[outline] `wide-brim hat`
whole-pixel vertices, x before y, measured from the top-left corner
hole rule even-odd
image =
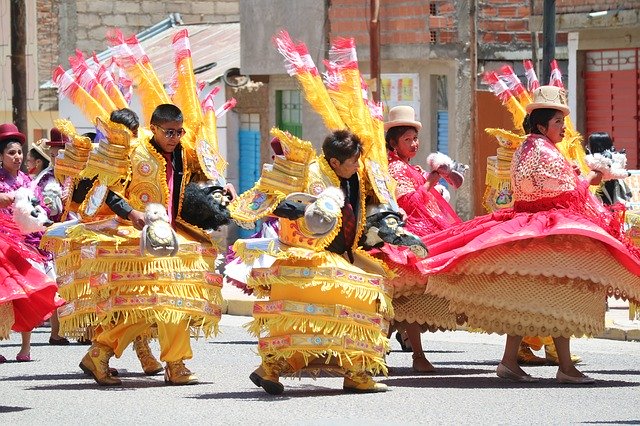
[[[409,126],[414,127],[418,130],[422,129],[422,124],[415,119],[415,111],[413,107],[409,106],[397,106],[392,108],[389,112],[388,117],[388,121],[384,123],[384,131],[386,131],[393,127],[404,126]]]
[[[20,141],[20,143],[24,143],[26,139],[25,135],[21,133],[15,124],[11,123],[0,124],[0,142],[9,139],[15,139]]]
[[[45,138],[38,140],[34,142],[32,148],[50,162],[51,160],[50,154],[48,149],[47,144],[49,140]]]
[[[566,116],[570,114],[570,109],[567,104],[567,100],[566,91],[562,88],[554,86],[541,86],[533,91],[533,101],[526,106],[526,111],[528,114],[537,109],[555,109],[561,111]]]
[[[70,139],[63,135],[60,130],[54,127],[50,131],[50,138],[47,142],[47,146],[52,147],[60,147],[60,148],[64,147],[66,142],[70,142]]]

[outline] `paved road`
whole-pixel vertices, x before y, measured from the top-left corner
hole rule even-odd
[[[285,380],[285,394],[272,398],[250,382],[247,377],[258,361],[255,342],[242,327],[250,318],[237,316],[224,316],[221,325],[222,334],[213,341],[193,341],[195,358],[187,364],[201,378],[201,384],[187,387],[169,387],[164,385],[162,376],[148,377],[143,375],[132,349],[111,364],[122,372],[123,388],[101,388],[81,374],[77,366],[87,346],[54,347],[47,344],[49,329],[38,328],[33,336],[32,363],[8,362],[0,366],[0,424],[202,424],[359,424],[412,424],[425,423],[448,424],[556,424],[579,423],[608,424],[640,424],[640,363],[638,359],[640,343],[597,339],[578,339],[573,342],[573,350],[585,358],[582,370],[599,380],[596,384],[588,386],[569,386],[556,384],[554,378],[556,367],[532,367],[528,372],[545,379],[533,385],[516,384],[497,378],[494,373],[505,340],[501,336],[470,333],[459,331],[423,335],[423,341],[429,358],[439,370],[436,375],[416,376],[410,368],[410,354],[400,352],[396,341],[391,342],[394,349],[387,359],[392,369],[390,377],[380,379],[393,388],[386,394],[351,395],[341,392],[341,378]],[[18,352],[19,335],[13,334],[11,340],[0,342],[0,352],[9,359]],[[158,353],[155,341],[151,348]]]

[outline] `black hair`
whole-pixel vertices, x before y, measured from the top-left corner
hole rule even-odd
[[[613,141],[609,134],[605,132],[594,132],[589,135],[587,142],[587,147],[592,154],[599,153],[609,150],[613,149]]]
[[[132,110],[128,108],[121,108],[123,109],[114,110],[110,115],[110,119],[112,122],[122,124],[126,126],[130,131],[136,135],[139,127],[139,119],[137,114]]]
[[[83,133],[82,136],[87,137],[92,141],[90,142],[95,142],[95,140],[97,136],[96,132],[85,132],[87,133]]]
[[[5,151],[9,144],[13,143],[17,143],[18,144],[22,147],[22,143],[19,139],[11,137],[9,137],[9,138],[1,140],[0,143],[0,155],[3,155]]]
[[[46,158],[38,151],[34,148],[29,149],[29,154],[36,160],[41,160],[43,163],[43,170],[47,168],[51,162]]]
[[[341,164],[346,160],[355,156],[362,152],[362,142],[358,136],[348,130],[337,130],[328,135],[323,142],[322,149],[326,161],[329,162],[331,158],[336,158]]]
[[[526,133],[537,134],[541,134],[538,128],[538,124],[546,128],[548,127],[550,121],[553,117],[559,110],[555,109],[547,108],[540,108],[538,109],[534,109],[528,116],[528,121],[525,117],[525,120],[522,126],[528,126],[524,129]]]
[[[388,129],[385,135],[386,146],[387,150],[393,150],[391,143],[392,140],[396,141],[406,132],[411,129],[412,129],[418,132],[417,128],[413,126],[395,126]]]
[[[183,121],[183,115],[180,109],[176,106],[172,104],[162,104],[157,106],[153,112],[151,117],[150,124],[154,124],[156,125],[171,122]]]

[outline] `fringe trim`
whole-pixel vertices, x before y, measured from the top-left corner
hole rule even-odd
[[[87,330],[93,328],[98,324],[96,311],[91,313],[79,313],[60,318],[60,334],[66,337],[77,339],[78,338],[82,338],[87,335]]]
[[[352,336],[358,340],[365,340],[373,342],[376,345],[383,345],[388,341],[386,338],[386,330],[381,327],[369,326],[342,321],[331,318],[313,318],[296,316],[281,313],[274,315],[267,315],[259,317],[254,317],[254,320],[244,326],[247,330],[255,336],[259,338],[262,332],[267,332],[271,327],[281,329],[292,329],[302,333],[309,331],[315,334],[322,334],[328,336],[340,337],[346,335]]]
[[[386,376],[388,371],[384,358],[361,351],[350,350],[346,350],[339,348],[325,348],[316,350],[302,349],[291,349],[271,351],[258,350],[264,361],[267,357],[273,360],[281,360],[286,361],[296,355],[302,355],[306,367],[313,361],[320,358],[325,358],[327,366],[334,358],[339,366],[347,370],[365,371],[377,375],[382,374]],[[293,371],[292,376],[296,375],[297,371]]]
[[[211,266],[199,254],[191,255],[191,259],[185,256],[177,257],[163,257],[159,258],[147,257],[133,258],[125,259],[118,257],[93,259],[82,264],[79,269],[80,272],[131,272],[135,273],[148,274],[156,272],[167,273],[201,271],[207,271]]]
[[[205,300],[216,305],[222,305],[223,299],[220,287],[203,284],[199,282],[195,283],[189,282],[174,282],[163,285],[161,282],[153,282],[147,285],[139,283],[133,284],[120,284],[111,282],[111,283],[92,289],[103,299],[109,298],[112,295],[124,295],[130,296],[133,295],[142,296],[173,297],[195,300]]]
[[[194,315],[186,312],[170,309],[157,310],[153,309],[142,310],[138,308],[124,309],[112,310],[99,317],[100,324],[129,323],[137,323],[143,320],[150,324],[157,323],[173,324],[176,325],[188,321],[192,336],[202,336],[207,337],[216,336],[219,331],[219,316]]]

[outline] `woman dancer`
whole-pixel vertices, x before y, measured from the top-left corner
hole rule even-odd
[[[59,304],[53,302],[57,288],[54,280],[47,279],[43,271],[43,256],[36,251],[41,233],[28,234],[24,239],[28,246],[10,244],[11,240],[23,240],[23,237],[15,238],[19,233],[15,227],[10,226],[11,205],[14,201],[13,191],[23,187],[30,187],[30,178],[20,170],[23,158],[22,147],[26,137],[11,123],[0,125],[0,212],[3,218],[2,234],[4,242],[0,246],[3,260],[0,275],[2,286],[0,290],[0,304],[5,305],[5,309],[10,309],[8,303],[13,301],[14,313],[10,316],[4,317],[5,329],[4,336],[0,329],[0,338],[9,336],[7,325],[14,330],[21,332],[21,347],[16,357],[16,361],[25,362],[31,360],[30,352],[31,330],[51,315]],[[10,318],[15,318],[15,324]]]
[[[396,197],[399,205],[406,213],[405,229],[420,237],[445,229],[462,221],[436,188],[440,175],[437,170],[427,172],[419,166],[409,163],[417,154],[420,144],[418,133],[422,126],[415,118],[415,110],[409,106],[396,106],[389,111],[389,120],[384,124],[389,163],[389,173],[397,181]],[[423,294],[427,279],[412,265],[419,259],[412,255],[408,247],[386,245],[378,249],[373,249],[376,256],[384,260],[394,271],[397,277],[391,280],[395,290],[394,295],[395,326],[401,333],[406,332],[413,354],[413,369],[420,373],[433,372],[434,368],[424,355],[420,335],[421,331],[455,327],[455,321],[451,323],[452,315],[447,314],[448,324],[433,317],[434,304],[440,307],[444,301]]]
[[[578,175],[556,146],[563,138],[565,130],[564,117],[569,114],[564,89],[552,86],[542,86],[534,91],[533,102],[526,106],[528,137],[514,153],[511,170],[514,207],[483,216],[426,237],[425,241],[430,249],[429,258],[417,266],[430,277],[428,290],[431,294],[448,299],[451,311],[466,314],[470,326],[507,335],[505,350],[496,372],[499,377],[520,382],[532,382],[537,380],[524,372],[517,363],[518,348],[523,335],[549,335],[553,337],[559,356],[559,367],[556,377],[559,383],[587,384],[595,381],[577,370],[570,356],[570,336],[595,335],[604,328],[604,299],[607,294],[619,294],[631,300],[640,299],[640,262],[637,249],[622,236],[620,217],[608,211],[588,190],[589,182]]]

